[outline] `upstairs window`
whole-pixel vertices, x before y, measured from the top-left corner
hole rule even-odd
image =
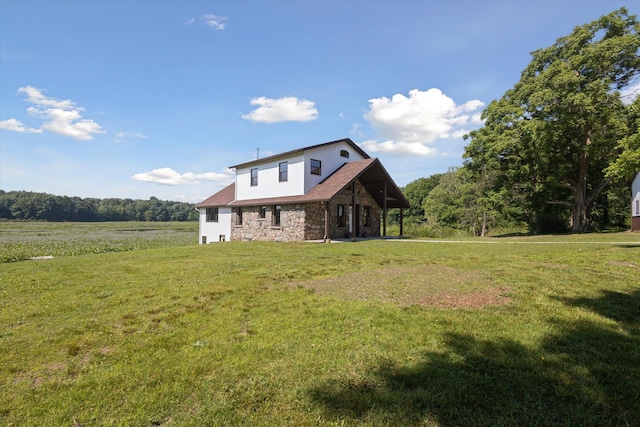
[[[319,160],[311,159],[310,162],[310,167],[311,165],[310,172],[311,174],[316,175],[321,175],[321,161]]]
[[[272,218],[272,226],[280,226],[281,224],[281,206],[279,205],[275,205],[274,207],[273,205]]]
[[[218,208],[207,208],[206,211],[206,221],[209,222],[218,222]]]
[[[340,152],[340,156],[345,158],[349,158],[349,152],[346,150],[341,150]]]
[[[639,215],[640,215],[640,200],[636,200],[636,214]]]
[[[279,163],[279,182],[284,182],[288,181],[288,162],[283,162]]]
[[[257,186],[258,184],[258,170],[257,168],[253,168],[252,170],[251,168],[251,186]]]

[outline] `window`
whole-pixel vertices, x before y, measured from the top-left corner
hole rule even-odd
[[[274,207],[273,205],[272,216],[272,226],[276,226],[276,227],[281,225],[281,206],[279,205],[275,205]]]
[[[266,213],[267,207],[265,206],[261,206],[259,209],[259,219],[265,219],[266,217]]]
[[[371,210],[370,206],[364,206],[363,212],[364,220],[364,226],[367,227],[371,227],[371,219],[370,210]]]
[[[311,159],[310,162],[311,168],[310,173],[314,175],[321,175],[321,161],[319,160]]]
[[[636,200],[636,214],[639,215],[640,215],[640,200]]]
[[[243,222],[243,211],[241,207],[238,207],[236,211],[236,225],[238,226],[242,226]]]
[[[279,182],[284,182],[288,181],[288,162],[283,162],[279,163]]]
[[[251,186],[257,186],[258,184],[258,170],[257,168],[253,168],[252,170],[251,168]]]
[[[338,205],[337,208],[337,227],[346,227],[346,212],[345,205]]]
[[[340,152],[340,156],[342,157],[349,158],[349,152],[346,150],[341,150]]]
[[[209,222],[218,222],[218,208],[207,208],[206,211],[206,221]]]

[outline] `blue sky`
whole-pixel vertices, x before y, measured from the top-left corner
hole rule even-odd
[[[233,176],[227,167],[263,156],[348,137],[383,164],[399,186],[462,164],[463,134],[480,126],[481,109],[514,85],[536,49],[547,47],[579,26],[625,5],[635,15],[640,13],[640,2],[594,1],[198,1],[0,1],[0,189],[23,190],[82,197],[157,198],[198,203],[228,184]]]

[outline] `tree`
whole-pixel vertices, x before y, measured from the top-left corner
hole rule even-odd
[[[532,52],[532,62],[522,72],[520,81],[499,100],[492,102],[482,114],[486,124],[480,129],[470,133],[471,142],[465,149],[465,165],[473,171],[492,169],[498,173],[497,179],[503,186],[527,195],[525,208],[534,217],[547,210],[544,205],[559,205],[570,209],[569,221],[573,232],[585,231],[590,224],[590,209],[593,202],[605,189],[611,178],[604,173],[616,156],[618,144],[628,133],[626,109],[620,98],[619,90],[627,86],[639,72],[640,27],[634,16],[629,16],[626,9],[622,8],[591,23],[577,28],[568,36],[559,39],[550,47]]]
[[[405,216],[406,220],[417,223],[421,222],[426,218],[424,209],[422,205],[424,200],[428,195],[430,191],[437,187],[439,181],[443,174],[434,174],[427,178],[420,178],[407,184],[403,190],[404,195],[410,204],[410,208],[406,211]]]
[[[607,168],[607,175],[610,177],[615,177],[627,179],[635,173],[640,171],[640,96],[637,96],[635,100],[628,108],[629,113],[628,118],[630,132],[628,136],[620,140],[618,146],[619,154],[615,161]]]

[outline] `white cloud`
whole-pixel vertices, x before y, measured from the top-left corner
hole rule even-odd
[[[198,184],[201,180],[217,182],[221,184],[229,183],[233,181],[235,174],[229,168],[220,173],[211,172],[200,174],[196,174],[188,172],[183,175],[168,167],[163,168],[155,169],[149,172],[135,174],[131,178],[136,181],[149,182],[165,185],[172,185],[174,186],[186,184]]]
[[[227,24],[228,17],[220,16],[213,14],[206,14],[200,16],[196,18],[192,18],[188,19],[185,23],[188,27],[192,25],[196,22],[200,22],[204,25],[211,27],[217,30],[224,30]]]
[[[144,139],[148,138],[146,135],[138,133],[126,132],[117,132],[115,135],[114,142],[119,144],[129,139],[134,138]]]
[[[76,109],[75,104],[70,100],[58,100],[51,98],[45,96],[40,89],[35,88],[31,86],[26,86],[18,89],[18,93],[23,93],[28,95],[27,101],[34,104],[49,107],[53,107],[65,109]]]
[[[365,141],[360,144],[366,151],[375,153],[376,152],[380,152],[400,155],[429,156],[435,154],[435,149],[429,147],[421,143],[413,142],[396,142],[388,140],[383,142],[368,140],[370,141]]]
[[[93,139],[93,134],[98,133],[105,133],[102,129],[100,125],[92,120],[83,119],[80,113],[84,109],[75,105],[71,100],[59,100],[45,96],[42,90],[29,86],[19,88],[18,93],[22,93],[27,95],[27,101],[35,105],[26,108],[28,113],[39,118],[44,121],[39,129],[27,128],[19,121],[15,119],[10,119],[0,122],[3,129],[19,132],[41,133],[44,131],[48,131],[81,140],[89,140]]]
[[[30,128],[26,128],[23,123],[17,120],[12,118],[7,120],[0,121],[0,129],[16,132],[25,133],[25,132],[32,133],[42,133],[42,130],[38,129]]]
[[[272,99],[264,97],[259,97],[251,100],[250,104],[258,106],[258,108],[250,113],[241,117],[245,119],[256,122],[271,123],[290,121],[306,122],[317,119],[318,112],[315,107],[315,103],[304,99],[299,99],[295,97],[284,97],[277,99]]]
[[[453,100],[436,88],[432,88],[426,91],[411,90],[408,97],[401,94],[394,95],[391,99],[384,97],[369,100],[369,110],[365,113],[364,117],[381,137],[385,139],[385,142],[367,141],[362,144],[371,152],[385,152],[405,155],[417,155],[426,156],[435,154],[435,150],[427,145],[439,139],[458,139],[481,124],[480,113],[476,111],[485,105],[480,100],[472,100],[458,106]]]

